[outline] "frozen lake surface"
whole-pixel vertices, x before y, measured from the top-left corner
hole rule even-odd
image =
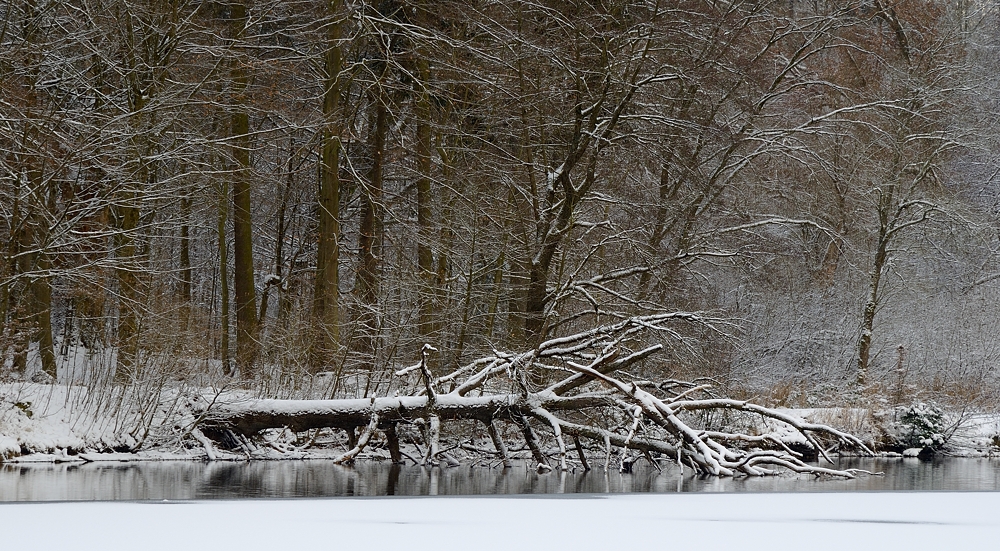
[[[139,502],[0,503],[0,541],[5,549],[161,550],[198,549],[405,549],[409,550],[614,549],[715,549],[766,550],[797,548],[820,550],[895,548],[910,550],[992,549],[1000,539],[1000,492],[817,492],[809,493],[721,493],[506,497],[428,497],[155,501]]]
[[[150,500],[319,497],[406,495],[591,494],[703,492],[804,492],[913,490],[918,491],[1000,491],[1000,460],[981,458],[951,458],[928,462],[911,459],[848,459],[836,465],[840,468],[857,468],[886,473],[882,476],[859,475],[856,480],[818,479],[808,476],[733,478],[696,477],[689,468],[683,476],[674,465],[665,466],[662,473],[641,462],[632,474],[599,471],[538,474],[524,463],[508,470],[467,465],[451,468],[391,467],[385,462],[363,462],[352,468],[341,467],[325,461],[261,461],[244,463],[228,462],[110,462],[47,464],[19,463],[0,465],[0,501]]]
[[[884,547],[908,549],[991,549],[1000,539],[1000,491],[1000,481],[1000,461],[985,459],[947,459],[938,461],[853,459],[839,465],[886,472],[886,476],[862,476],[852,481],[793,476],[744,479],[699,478],[670,467],[660,473],[645,465],[631,475],[598,471],[540,475],[522,465],[505,471],[481,466],[426,469],[415,467],[392,468],[384,463],[363,463],[352,469],[321,461],[280,461],[241,463],[166,462],[63,464],[5,464],[0,470],[0,535],[1,549],[165,550],[194,549],[418,549],[449,550],[691,548],[770,550],[797,547],[823,550]],[[380,498],[338,496],[387,496]]]

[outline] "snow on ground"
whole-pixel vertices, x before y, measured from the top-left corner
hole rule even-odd
[[[112,448],[119,444],[112,421],[89,415],[84,406],[88,401],[88,393],[86,387],[27,383],[10,383],[0,385],[0,460],[17,456],[24,450],[39,452],[55,452],[59,450],[82,450],[89,447]]]
[[[971,456],[988,454],[996,450],[1000,439],[1000,415],[983,413],[966,414],[952,436],[948,444],[955,450],[953,455],[962,455]]]
[[[154,502],[83,502],[0,504],[0,541],[4,549],[154,550],[203,549],[396,549],[427,550],[598,549],[736,549],[743,551],[801,548],[816,550],[870,549],[882,546],[911,550],[990,549],[1000,540],[1000,493],[904,493],[698,494],[594,496],[375,498]]]

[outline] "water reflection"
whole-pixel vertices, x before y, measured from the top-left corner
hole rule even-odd
[[[0,501],[109,500],[165,500],[263,497],[267,498],[405,495],[468,495],[515,494],[817,491],[902,490],[951,490],[955,491],[1000,490],[1000,461],[987,459],[942,459],[930,462],[907,459],[865,459],[851,458],[842,460],[836,467],[883,471],[885,476],[861,476],[855,480],[817,479],[807,476],[790,476],[730,479],[699,477],[667,466],[662,472],[638,465],[632,474],[605,473],[601,470],[539,474],[524,463],[508,469],[482,467],[426,468],[411,466],[391,466],[385,463],[362,463],[351,469],[322,461],[220,462],[163,462],[64,464],[51,465],[13,464],[0,465]]]

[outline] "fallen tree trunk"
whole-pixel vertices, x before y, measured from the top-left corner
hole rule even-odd
[[[444,421],[475,420],[484,423],[500,457],[509,464],[507,451],[495,423],[502,420],[517,425],[541,470],[551,468],[530,419],[549,432],[558,447],[558,468],[568,469],[565,436],[571,437],[582,456],[581,438],[592,439],[609,447],[637,450],[652,460],[651,452],[684,461],[702,473],[718,476],[773,474],[783,469],[814,474],[853,477],[853,471],[834,470],[807,463],[776,433],[750,434],[721,427],[699,426],[701,412],[722,410],[772,420],[795,431],[804,445],[825,456],[824,448],[832,444],[872,453],[857,437],[825,425],[809,423],[787,413],[744,401],[694,396],[707,392],[707,386],[676,382],[654,385],[646,381],[626,381],[614,375],[662,350],[661,344],[628,351],[626,346],[639,332],[660,330],[677,335],[662,325],[675,320],[700,321],[694,314],[666,314],[632,318],[577,334],[546,341],[533,350],[517,354],[498,353],[471,363],[450,374],[432,381],[426,366],[427,354],[435,349],[425,344],[420,364],[396,372],[402,378],[416,373],[421,379],[412,395],[361,399],[216,401],[199,413],[201,433],[220,442],[245,440],[268,428],[286,428],[296,432],[329,427],[353,432],[357,427],[366,427],[363,435],[338,461],[350,462],[361,452],[377,429],[386,433],[394,460],[398,460],[399,441],[395,431],[398,424],[415,424],[424,428],[426,451],[423,464],[437,464],[439,424]],[[528,370],[548,369],[572,374],[542,389],[529,388]],[[619,420],[605,427],[583,420],[597,418]],[[442,394],[437,388],[448,382],[452,391]],[[659,396],[643,388],[660,390]],[[475,389],[483,395],[468,395]],[[770,444],[776,449],[759,449]]]
[[[379,416],[379,428],[383,429],[401,422],[408,423],[431,415],[427,396],[404,396],[363,399],[323,400],[255,400],[227,403],[216,403],[200,424],[205,435],[227,429],[246,436],[251,436],[265,429],[286,427],[296,433],[318,428],[338,428],[346,430],[368,424],[372,414]],[[531,415],[532,406],[522,396],[511,394],[466,397],[450,395],[438,395],[432,411],[443,420],[479,420],[487,423],[490,419],[515,420],[516,415]],[[533,394],[531,401],[551,411],[569,411],[610,405],[607,397],[560,397],[553,395],[545,399]]]

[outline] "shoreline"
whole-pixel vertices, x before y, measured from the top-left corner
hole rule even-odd
[[[43,453],[33,453],[11,457],[0,461],[0,465],[47,465],[105,463],[176,462],[230,463],[300,461],[332,461],[342,454],[342,450],[328,449],[309,452],[262,454],[242,454],[216,451],[217,457],[211,459],[205,454],[175,454],[153,450],[143,450],[136,452],[87,452],[75,454]],[[1000,451],[981,452],[972,448],[939,452],[928,458],[919,458],[892,451],[878,451],[872,456],[854,453],[830,454],[835,461],[860,458],[878,460],[910,460],[929,461],[941,459],[1000,459]],[[442,462],[443,469],[464,466],[477,466],[481,463],[496,463],[485,456],[465,458],[473,464],[462,463],[455,466]],[[387,463],[389,458],[376,454],[365,454],[357,458],[357,463]],[[514,458],[517,463],[531,463],[530,457]],[[595,455],[588,455],[589,459],[596,460],[603,459]],[[826,461],[814,461],[810,463],[824,464]],[[406,461],[405,466],[416,466]],[[350,463],[343,466],[350,467]]]
[[[343,455],[349,441],[343,431],[322,429],[305,438],[286,429],[272,429],[242,444],[243,450],[224,450],[200,433],[193,403],[209,398],[224,403],[251,399],[237,391],[207,394],[208,390],[165,388],[149,403],[112,406],[106,396],[92,396],[84,386],[34,383],[0,383],[0,464],[166,461],[234,461],[330,460]],[[809,422],[833,425],[864,440],[876,453],[875,457],[894,458],[917,454],[920,449],[879,445],[893,431],[901,431],[895,414],[856,407],[784,408],[779,410]],[[945,457],[1000,457],[1000,414],[957,412],[931,408],[939,414],[947,443],[936,453]],[[464,456],[462,463],[485,461],[493,456],[488,436],[473,434],[443,435],[442,448]],[[750,429],[776,435],[786,445],[803,445],[800,434],[770,420]],[[357,460],[387,461],[390,457],[380,440],[361,453]],[[424,454],[414,443],[405,443],[404,454],[410,461]],[[511,459],[529,459],[531,454],[524,449],[512,450]],[[601,463],[606,455],[593,447],[586,454]],[[857,453],[831,451],[832,456],[859,457]],[[544,446],[546,453],[558,453],[552,442]]]

